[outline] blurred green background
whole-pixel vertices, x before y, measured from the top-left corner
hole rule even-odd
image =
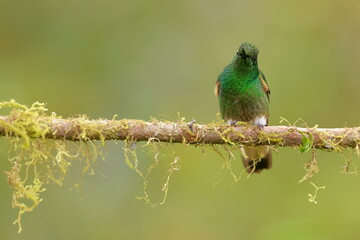
[[[356,105],[359,101],[360,27],[360,1],[230,1],[186,0],[180,1],[146,0],[130,1],[68,1],[38,0],[32,1],[0,0],[0,100],[13,99],[29,105],[36,101],[45,102],[49,110],[65,117],[85,114],[92,118],[111,118],[115,113],[121,118],[158,119],[176,120],[178,111],[188,119],[194,118],[200,123],[215,121],[218,110],[217,99],[212,92],[217,76],[230,61],[242,41],[254,42],[260,49],[259,64],[271,86],[271,125],[279,124],[280,115],[293,122],[301,116],[310,126],[317,124],[321,127],[358,126],[360,113]],[[108,143],[107,161],[97,164],[97,175],[84,177],[81,192],[69,191],[78,176],[73,174],[62,188],[51,183],[43,195],[44,200],[35,211],[23,217],[23,232],[18,236],[16,226],[11,225],[17,213],[11,206],[11,189],[2,173],[0,207],[0,239],[359,239],[360,205],[359,177],[339,173],[347,157],[357,159],[351,154],[328,153],[320,152],[318,156],[320,171],[312,180],[320,186],[326,185],[326,190],[320,191],[317,205],[307,202],[307,194],[314,191],[308,183],[298,184],[298,180],[304,175],[303,164],[312,157],[310,153],[300,154],[298,149],[279,149],[274,155],[273,169],[234,184],[228,171],[220,169],[223,161],[212,149],[175,146],[181,160],[181,171],[174,172],[166,204],[155,209],[134,198],[142,193],[142,180],[125,163],[121,144]],[[2,139],[0,149],[0,172],[10,169],[7,159],[8,145]],[[161,183],[164,179],[160,172],[153,175],[153,199],[161,199]],[[144,165],[153,160],[140,147],[139,160]],[[238,153],[234,171],[238,172],[242,169]]]

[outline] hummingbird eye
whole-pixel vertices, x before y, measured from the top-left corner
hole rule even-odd
[[[239,55],[239,51],[237,51],[236,54]]]

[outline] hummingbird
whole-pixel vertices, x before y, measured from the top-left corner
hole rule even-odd
[[[240,121],[255,125],[262,129],[268,124],[270,95],[270,89],[264,74],[258,69],[258,56],[259,50],[254,44],[247,42],[242,42],[233,59],[224,69],[217,79],[215,89],[215,93],[218,97],[221,116],[228,124],[233,125]],[[242,153],[241,155],[244,167],[248,173],[258,173],[265,169],[269,169],[272,164],[272,157],[270,148],[267,146],[247,146],[241,148]]]

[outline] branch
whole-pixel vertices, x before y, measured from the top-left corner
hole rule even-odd
[[[46,190],[45,185],[51,181],[61,185],[70,168],[72,158],[84,157],[84,164],[83,173],[93,173],[93,165],[101,152],[97,151],[97,146],[93,144],[80,144],[73,149],[63,141],[52,142],[38,141],[31,141],[31,139],[53,139],[85,142],[99,140],[103,143],[107,140],[146,141],[153,141],[188,144],[209,144],[248,145],[254,146],[263,145],[268,145],[290,147],[300,146],[301,152],[316,148],[328,150],[340,150],[344,148],[355,148],[359,153],[358,146],[360,139],[360,127],[352,128],[332,128],[328,129],[288,126],[269,126],[262,129],[245,123],[240,123],[235,126],[226,125],[223,121],[206,124],[185,123],[183,118],[176,122],[170,122],[154,120],[148,122],[139,120],[124,119],[120,120],[108,119],[90,120],[86,117],[70,118],[64,119],[53,113],[49,115],[43,103],[36,102],[29,107],[12,100],[0,103],[0,109],[8,112],[7,116],[0,116],[0,136],[10,137],[12,149],[9,159],[12,168],[6,172],[7,178],[13,189],[13,207],[20,209],[16,222],[21,232],[21,217],[24,213],[32,211],[42,201],[40,194]],[[125,160],[144,180],[144,200],[150,202],[146,188],[148,183],[147,177],[158,162],[156,153],[154,157],[155,161],[146,171],[146,175],[138,168],[139,164],[135,153],[130,147],[124,148]],[[307,173],[301,181],[308,180],[318,171],[315,154],[312,160],[306,166]],[[179,159],[177,155],[170,168],[166,182],[163,189],[166,197],[170,176],[174,170],[178,170],[177,163]],[[236,182],[239,178],[232,172],[229,161],[227,167],[231,172]],[[314,202],[317,190],[322,188],[315,185],[316,189],[315,194],[309,199]],[[350,166],[351,162],[347,160],[346,169]]]
[[[63,139],[73,141],[106,140],[121,140],[144,141],[154,140],[162,142],[197,144],[231,144],[254,145],[297,146],[304,145],[304,139],[310,140],[312,146],[317,148],[330,150],[338,148],[355,148],[360,141],[360,127],[350,128],[305,128],[282,126],[268,126],[261,129],[257,127],[247,125],[229,126],[222,123],[199,124],[180,122],[168,122],[156,121],[148,122],[140,120],[123,119],[121,120],[89,120],[85,118],[74,118],[64,119],[56,117],[46,116],[39,116],[36,122],[46,130],[42,137],[53,139]],[[17,117],[11,116],[0,116],[0,135],[5,136],[20,135],[9,126],[21,122],[21,116]],[[32,124],[23,124],[28,136],[34,138],[39,137],[32,128]]]

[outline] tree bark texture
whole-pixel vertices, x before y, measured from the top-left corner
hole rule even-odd
[[[262,129],[254,126],[245,125],[229,126],[223,123],[200,124],[180,122],[167,122],[154,120],[149,122],[145,121],[132,119],[112,120],[101,119],[97,120],[91,120],[83,118],[73,118],[65,119],[54,117],[40,117],[35,121],[42,125],[44,129],[43,137],[51,139],[63,139],[73,141],[110,140],[153,141],[192,144],[228,144],[257,145],[296,146],[300,146],[304,144],[304,138],[313,147],[330,150],[338,148],[357,148],[360,138],[360,127],[348,128],[303,128],[288,126],[267,126]],[[10,127],[13,123],[17,123],[22,120],[5,116],[0,116],[0,135],[5,136],[13,136],[18,134]],[[34,133],[30,123],[28,127],[25,123],[26,133],[32,138],[38,137],[38,134]]]

